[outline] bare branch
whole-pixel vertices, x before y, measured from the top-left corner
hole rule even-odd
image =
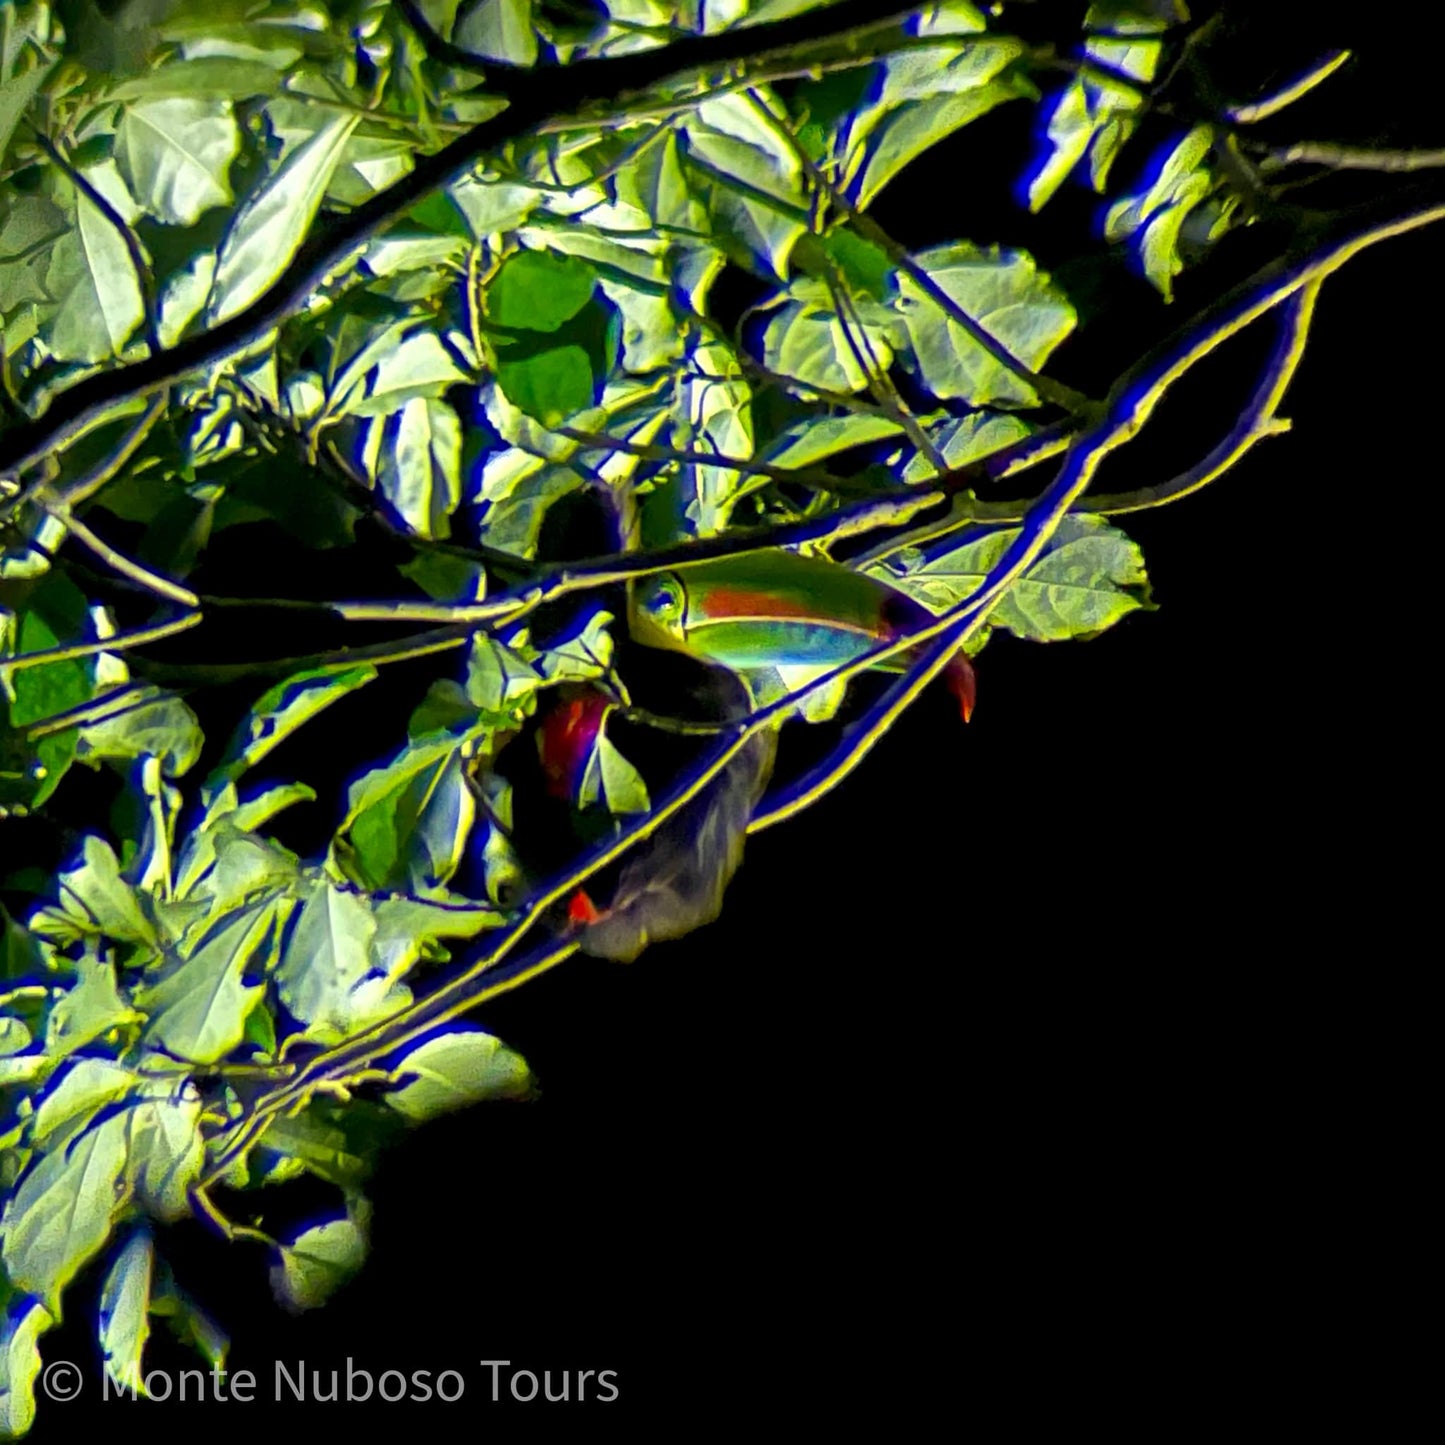
[[[47,506],[42,502],[45,510],[65,527],[73,537],[118,573],[157,595],[192,608],[200,606],[197,594],[149,569],[120,552],[101,538],[80,519],[70,514],[67,509],[57,506]]]
[[[1409,173],[1445,167],[1445,150],[1378,150],[1325,143],[1302,142],[1283,149],[1270,151],[1260,163],[1262,172],[1273,173],[1293,165],[1314,165],[1336,170],[1359,170],[1392,173]]]
[[[112,653],[146,645],[177,634],[199,624],[203,618],[201,612],[192,612],[168,622],[90,642],[69,644],[9,658],[0,658],[0,680],[21,669],[103,653]]]
[[[1226,118],[1236,124],[1249,125],[1265,120],[1283,110],[1300,99],[1330,77],[1351,58],[1352,52],[1346,49],[1333,52],[1302,75],[1271,95],[1255,102],[1233,106],[1226,111]]]

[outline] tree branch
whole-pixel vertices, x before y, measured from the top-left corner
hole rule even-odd
[[[1314,165],[1336,170],[1360,170],[1401,174],[1445,167],[1445,150],[1378,150],[1325,143],[1302,142],[1283,149],[1269,151],[1261,162],[1261,171],[1273,173],[1293,165]]]
[[[1333,52],[1302,75],[1279,90],[1258,101],[1229,107],[1225,113],[1225,118],[1238,125],[1250,125],[1272,117],[1300,99],[1326,80],[1351,59],[1352,52],[1346,49]]]
[[[145,645],[175,635],[200,623],[203,615],[199,612],[192,612],[168,622],[90,642],[69,644],[9,658],[0,658],[0,680],[21,669],[108,652],[116,652]]]

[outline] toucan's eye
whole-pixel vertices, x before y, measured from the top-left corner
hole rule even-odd
[[[685,601],[682,587],[676,578],[667,573],[648,580],[643,584],[638,597],[639,606],[651,619],[660,624],[674,624],[681,620],[684,611]]]

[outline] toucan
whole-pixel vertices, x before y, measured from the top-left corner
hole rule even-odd
[[[655,797],[664,796],[708,748],[707,726],[740,721],[777,690],[780,675],[788,688],[825,673],[932,618],[932,614],[889,584],[829,560],[773,549],[688,565],[644,576],[629,585],[627,607],[629,646],[618,657],[630,694],[646,714],[668,716],[680,730],[671,734],[631,721],[639,709],[625,709],[601,687],[573,686],[552,690],[538,717],[536,744],[546,808],[533,803],[528,817],[546,819],[554,861],[557,832],[579,832],[574,799],[603,726],[644,773]],[[651,942],[674,938],[718,917],[725,889],[740,863],[747,826],[770,780],[778,742],[776,727],[756,733],[699,794],[629,853],[612,875],[573,893],[560,926],[575,933],[584,952],[629,962]],[[965,722],[974,710],[975,684],[972,666],[960,651],[946,674]],[[571,830],[558,817],[558,805],[572,809]],[[906,667],[908,654],[884,665]],[[520,824],[526,811],[520,799],[516,814]]]

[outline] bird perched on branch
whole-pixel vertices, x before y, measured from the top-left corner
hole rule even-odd
[[[646,774],[654,798],[683,785],[734,726],[747,718],[781,674],[789,687],[824,674],[933,619],[926,609],[887,584],[837,564],[775,549],[681,567],[642,578],[629,589],[629,651],[628,685],[641,676],[649,712],[665,714],[695,734],[687,738],[635,723],[637,710],[621,709],[608,693],[593,685],[558,689],[540,715],[536,736],[544,792],[554,807],[566,803],[573,812],[571,834],[579,833],[576,803],[610,719],[619,722],[626,753]],[[564,926],[576,931],[584,951],[629,962],[649,943],[679,936],[719,916],[725,889],[739,866],[749,821],[769,782],[776,754],[777,730],[774,725],[753,734],[701,790],[628,853],[621,864],[571,895]],[[966,721],[974,708],[974,670],[960,651],[946,674]],[[884,665],[901,671],[911,659],[906,653]]]

